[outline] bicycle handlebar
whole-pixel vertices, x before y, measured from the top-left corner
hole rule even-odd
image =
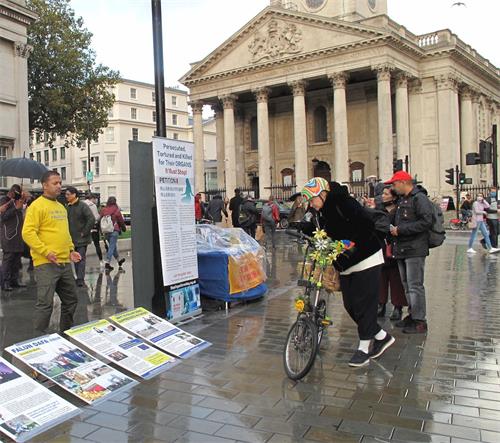
[[[302,232],[289,229],[288,229],[284,232],[288,235],[299,239],[304,239],[308,241],[308,242],[312,242],[313,239],[310,237],[302,233]]]

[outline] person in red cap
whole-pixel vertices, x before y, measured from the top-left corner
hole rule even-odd
[[[424,281],[425,260],[429,253],[429,233],[432,226],[433,214],[432,204],[427,195],[427,191],[422,186],[415,186],[411,175],[404,171],[399,171],[385,184],[391,184],[396,192],[400,197],[390,232],[394,239],[393,248],[393,257],[398,260],[398,265],[406,295],[410,308],[410,314],[395,325],[403,328],[404,333],[410,334],[427,333],[426,304]]]

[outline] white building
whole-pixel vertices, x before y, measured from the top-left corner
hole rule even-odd
[[[130,210],[130,183],[128,145],[130,140],[150,142],[156,132],[155,85],[129,80],[122,80],[114,87],[115,103],[109,113],[109,123],[97,141],[92,142],[90,147],[91,167],[94,177],[91,187],[92,192],[101,193],[101,200],[105,201],[109,196],[115,196],[123,210]],[[77,147],[65,147],[63,138],[57,137],[53,147],[49,146],[47,137],[35,134],[31,154],[34,159],[43,163],[51,169],[57,170],[62,176],[63,184],[75,186],[82,190],[87,188],[86,173],[88,169],[88,155],[87,146]],[[166,88],[167,138],[189,141],[193,141],[192,128],[188,111],[187,92],[174,88]],[[213,145],[213,149],[207,148],[206,159],[215,158],[215,133],[212,134],[213,141],[207,140],[207,146]]]
[[[32,49],[27,43],[27,27],[36,19],[36,15],[27,9],[25,0],[0,0],[0,161],[7,158],[20,157],[28,149],[29,141],[27,70],[27,59]],[[3,177],[0,181],[0,186],[7,186],[7,182]]]

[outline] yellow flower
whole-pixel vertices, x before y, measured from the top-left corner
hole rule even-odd
[[[304,300],[300,299],[299,299],[295,301],[295,308],[298,312],[302,312],[304,309],[305,305]]]
[[[326,239],[328,237],[327,234],[325,230],[316,230],[314,233],[314,238],[317,239]]]

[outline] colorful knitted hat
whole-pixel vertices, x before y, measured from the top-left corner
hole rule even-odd
[[[304,186],[301,192],[302,195],[306,201],[310,201],[314,197],[318,196],[323,191],[329,191],[330,189],[329,182],[325,179],[320,177],[316,177],[309,180]]]

